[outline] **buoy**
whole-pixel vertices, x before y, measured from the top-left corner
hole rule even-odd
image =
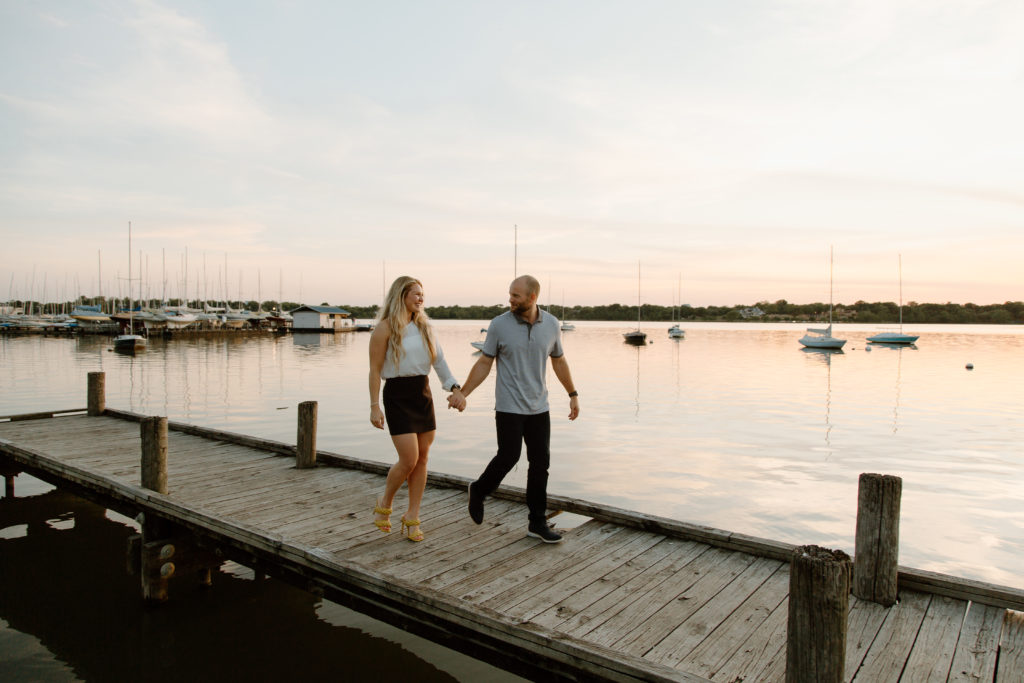
[[[871,352],[872,351],[872,347],[869,345],[865,347],[865,349],[867,352]]]
[[[967,363],[965,367],[969,370],[973,370],[974,368],[974,367],[973,363],[969,363],[971,362]]]

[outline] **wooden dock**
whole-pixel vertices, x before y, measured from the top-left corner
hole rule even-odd
[[[91,416],[83,409],[0,420],[0,467],[13,494],[13,473],[23,471],[126,514],[163,522],[166,539],[149,539],[145,546],[166,556],[178,544],[178,569],[162,567],[166,579],[232,559],[469,654],[537,680],[690,681],[786,681],[787,620],[793,546],[553,495],[548,506],[590,518],[566,532],[563,544],[547,545],[526,537],[524,495],[520,489],[504,488],[488,502],[483,525],[473,525],[467,514],[466,478],[432,473],[421,509],[426,542],[413,545],[398,533],[382,534],[371,524],[374,495],[382,489],[387,465],[318,451],[314,468],[296,468],[297,446],[169,422],[165,495],[142,487],[140,415],[108,409]],[[875,683],[891,681],[1024,681],[1024,614],[1024,591],[900,567],[898,603],[890,608],[850,596],[844,680]]]

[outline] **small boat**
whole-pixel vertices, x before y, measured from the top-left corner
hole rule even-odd
[[[685,332],[675,320],[677,313],[676,303],[673,304],[673,325],[668,330],[668,337],[675,339],[680,339],[685,338]],[[680,273],[677,288],[677,301],[679,309],[681,309],[681,275]]]
[[[574,324],[565,320],[564,292],[563,290],[562,301],[562,307],[561,316],[563,319],[561,323],[561,331],[574,331],[576,328]]]
[[[99,305],[90,305],[80,304],[75,307],[70,314],[72,318],[80,322],[91,323],[111,322],[110,316],[104,313]]]
[[[636,330],[622,334],[626,343],[639,346],[642,346],[646,344],[647,335],[640,330]]]
[[[832,251],[830,247],[830,293],[829,316],[829,324],[827,328],[807,328],[805,336],[800,339],[800,343],[806,347],[822,349],[841,349],[847,340],[837,338],[832,335],[832,329],[833,325],[832,320],[833,307],[832,278]]]
[[[806,347],[820,349],[841,349],[847,340],[836,338],[832,335],[832,323],[826,328],[807,328],[807,334],[800,339],[800,343]]]
[[[646,344],[647,335],[640,328],[641,303],[640,300],[641,296],[640,291],[640,264],[638,261],[638,306],[637,329],[623,334],[624,339],[626,343],[639,346]]]
[[[355,331],[359,332],[368,331],[374,331],[374,323],[357,323],[355,326]]]
[[[129,221],[129,235],[128,242],[129,248],[128,271],[128,281],[129,303],[127,333],[116,336],[113,343],[113,347],[115,351],[123,353],[129,353],[133,354],[146,348],[146,338],[133,333],[134,313],[131,298],[131,284],[132,280],[131,273],[131,225]]]
[[[914,344],[918,339],[920,335],[908,335],[903,333],[902,312],[902,279],[901,256],[900,254],[898,263],[899,279],[899,327],[898,331],[888,331],[880,332],[872,336],[866,338],[868,342],[880,344],[890,344],[907,345]]]
[[[471,341],[470,344],[473,348],[479,351],[483,350],[485,343],[484,341]]]

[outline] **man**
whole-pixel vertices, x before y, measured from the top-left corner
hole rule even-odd
[[[475,523],[481,524],[484,513],[484,499],[495,491],[520,458],[522,443],[526,444],[528,463],[527,486],[527,502],[529,513],[528,535],[548,543],[559,543],[563,538],[548,526],[546,520],[546,493],[549,463],[550,419],[546,381],[546,363],[549,356],[556,377],[570,396],[569,420],[575,420],[579,413],[579,400],[562,347],[559,321],[552,315],[537,307],[540,284],[533,276],[523,275],[512,281],[509,291],[510,311],[491,320],[480,359],[474,364],[462,389],[462,398],[449,397],[449,406],[461,409],[467,396],[486,379],[497,358],[497,371],[495,416],[498,446],[497,453],[480,477],[469,486],[469,514]]]

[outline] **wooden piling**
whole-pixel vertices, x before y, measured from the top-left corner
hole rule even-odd
[[[88,372],[88,379],[87,402],[87,414],[90,416],[99,416],[103,414],[105,410],[105,372]]]
[[[852,592],[856,597],[886,606],[895,605],[898,595],[899,523],[902,487],[902,479],[896,476],[867,473],[860,475],[859,482],[853,578]]]
[[[140,431],[142,443],[141,482],[143,487],[163,494],[167,494],[167,417],[143,417],[140,423]]]
[[[790,585],[787,636],[786,683],[842,683],[844,675],[850,584],[850,558],[846,553],[811,545],[796,548],[793,553],[790,570]]]
[[[296,456],[296,468],[311,468],[316,466],[317,401],[307,401],[299,404],[298,416]]]

